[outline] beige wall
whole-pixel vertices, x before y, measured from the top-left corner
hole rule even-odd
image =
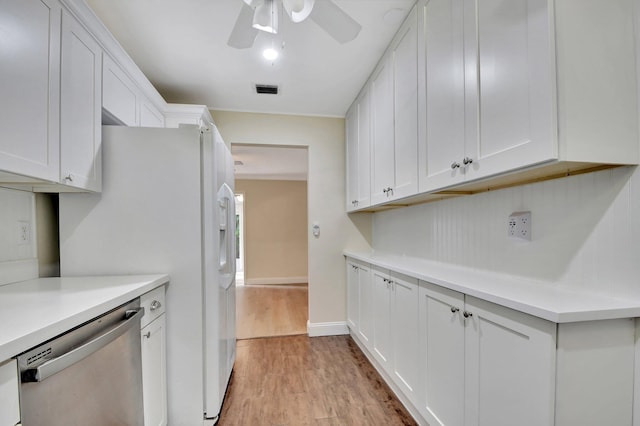
[[[232,144],[253,144],[307,146],[309,151],[308,206],[307,234],[308,238],[309,320],[311,325],[346,321],[346,268],[342,253],[345,248],[356,250],[371,250],[371,218],[369,214],[346,215],[345,210],[345,148],[344,119],[219,111],[210,111],[225,141]],[[311,226],[315,221],[320,225],[321,230],[318,239],[311,234]]]
[[[307,283],[307,249],[308,245],[307,232],[307,181],[273,180],[237,180],[235,187],[236,193],[244,193],[245,267],[245,283],[252,284]]]

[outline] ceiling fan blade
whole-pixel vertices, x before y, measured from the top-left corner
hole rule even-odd
[[[252,27],[254,12],[254,8],[243,2],[242,7],[227,43],[231,47],[239,49],[244,49],[252,47],[258,33],[258,30]]]
[[[318,25],[337,41],[342,44],[346,43],[356,38],[362,28],[360,24],[353,19],[331,0],[320,0],[315,2],[313,9],[309,17]]]

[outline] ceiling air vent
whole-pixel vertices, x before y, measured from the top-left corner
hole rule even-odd
[[[278,93],[278,86],[276,85],[272,85],[256,84],[256,92],[259,94],[272,94],[277,95]]]

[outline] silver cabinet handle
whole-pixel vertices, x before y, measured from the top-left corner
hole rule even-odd
[[[463,164],[466,165],[473,163],[473,159],[472,159],[469,157],[465,157],[463,160]]]
[[[76,348],[60,356],[50,360],[33,369],[29,369],[23,373],[23,381],[33,381],[40,382],[91,355],[109,344],[125,333],[135,325],[139,327],[140,319],[144,314],[144,308],[140,307],[133,310],[127,310],[125,314],[125,320],[109,330]]]
[[[450,309],[452,313],[455,313],[459,311],[460,309],[457,307],[452,306],[451,309]]]
[[[381,191],[383,191],[383,193],[387,194],[388,190],[388,188],[385,188]]]
[[[151,334],[150,330],[149,332],[145,333],[143,336],[146,338],[150,338]]]
[[[150,307],[150,311],[152,312],[160,308],[162,305],[159,301],[155,300],[151,303]]]
[[[455,169],[460,167],[460,163],[456,162],[453,162],[451,165],[451,169],[455,170]]]
[[[464,310],[463,315],[466,318],[472,317],[474,315],[471,312],[465,311]]]
[[[68,175],[64,177],[65,182],[66,181],[73,182],[73,176],[70,172]]]

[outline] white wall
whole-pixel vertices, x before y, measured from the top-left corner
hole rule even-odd
[[[0,188],[0,285],[38,277],[38,264],[36,256],[36,250],[35,201],[34,194],[22,191]],[[22,227],[25,223],[28,227],[27,242],[22,241]]]
[[[370,214],[349,215],[345,214],[345,148],[344,119],[219,111],[210,111],[226,143],[235,144],[253,144],[307,146],[309,162],[308,181],[308,224],[307,228],[309,245],[308,260],[309,284],[309,318],[310,326],[346,321],[346,288],[345,263],[342,251],[346,248],[354,250],[370,250],[371,232]],[[320,238],[315,238],[311,233],[311,224],[317,221],[321,228]]]
[[[541,280],[555,285],[583,289],[600,293],[640,299],[640,171],[635,167],[625,167],[484,193],[374,214],[373,245],[375,250],[384,251]],[[532,242],[525,242],[507,238],[507,220],[511,212],[526,210],[532,211]]]

